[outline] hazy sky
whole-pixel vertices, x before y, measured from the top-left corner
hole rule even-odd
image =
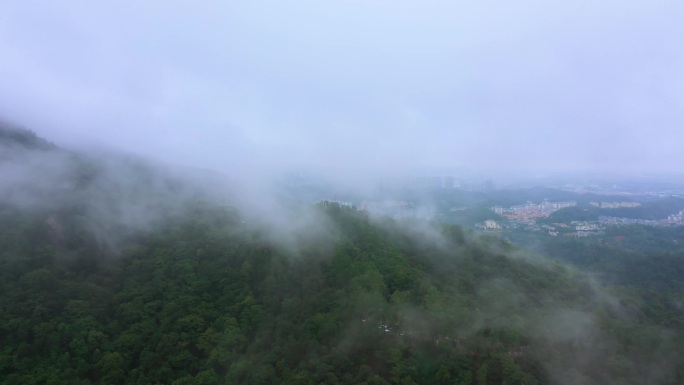
[[[684,1],[634,0],[515,1],[493,0],[411,1],[399,0],[371,1],[55,1],[5,0],[0,2],[0,115],[15,120],[60,144],[94,141],[175,162],[229,170],[313,166],[341,174],[373,170],[381,172],[431,166],[456,166],[480,170],[534,170],[681,171],[684,129]]]

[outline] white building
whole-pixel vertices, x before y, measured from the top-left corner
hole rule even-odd
[[[501,229],[501,227],[496,221],[492,220],[487,220],[484,222],[484,226],[485,230],[496,230]]]

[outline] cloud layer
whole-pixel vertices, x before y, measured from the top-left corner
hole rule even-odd
[[[76,1],[59,2],[21,1],[0,6],[0,114],[34,129],[58,143],[72,144],[96,142],[173,161],[235,173],[306,168],[343,175],[363,173],[385,174],[428,167],[455,167],[484,171],[551,171],[676,172],[684,118],[684,49],[682,45],[684,4],[679,1],[576,1],[569,5],[530,0],[503,3],[495,1],[347,1],[325,2],[196,2],[122,1],[107,5]]]

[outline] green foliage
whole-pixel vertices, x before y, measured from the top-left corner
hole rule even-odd
[[[566,263],[573,264],[579,268],[599,275],[603,281],[612,285],[614,295],[618,295],[621,305],[629,308],[633,315],[645,321],[684,332],[684,320],[681,316],[681,302],[684,291],[684,242],[684,227],[661,228],[633,225],[607,229],[604,237],[580,240],[574,239],[549,239],[543,245],[545,252]]]
[[[56,219],[69,226],[60,241],[50,237],[45,214],[27,214],[0,207],[0,221],[9,230],[0,235],[0,290],[0,384],[60,383],[89,384],[474,384],[551,384],[561,376],[586,379],[586,383],[644,383],[644,374],[639,372],[644,359],[681,352],[681,334],[663,336],[649,318],[626,319],[609,303],[599,300],[591,280],[561,265],[510,258],[511,246],[492,239],[475,240],[460,228],[447,226],[412,231],[420,224],[389,221],[378,226],[362,212],[328,203],[316,208],[340,229],[337,239],[324,246],[310,241],[295,254],[269,241],[267,235],[246,227],[234,213],[197,204],[185,218],[167,222],[153,234],[127,237],[128,246],[115,257],[99,250],[75,214],[61,213]],[[639,304],[643,299],[637,291],[632,300]],[[592,353],[592,360],[577,359]],[[673,380],[668,373],[662,383]]]

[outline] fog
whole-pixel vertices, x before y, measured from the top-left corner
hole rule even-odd
[[[353,242],[346,238],[349,234],[342,219],[332,220],[329,211],[286,206],[268,183],[243,185],[218,174],[195,168],[170,167],[126,154],[99,151],[80,153],[54,148],[43,143],[36,150],[0,143],[0,209],[14,207],[28,212],[35,211],[50,235],[52,246],[60,246],[62,235],[78,222],[98,244],[99,256],[114,260],[125,255],[132,240],[162,232],[166,225],[208,201],[207,208],[214,212],[232,212],[236,207],[243,217],[226,227],[216,226],[209,231],[225,236],[236,234],[253,237],[294,261],[307,261],[306,255],[314,254],[314,261],[324,260]],[[357,305],[358,319],[340,325],[344,337],[335,349],[349,350],[363,339],[362,326],[365,322],[377,322],[385,334],[393,328],[408,340],[421,341],[436,334],[435,344],[440,343],[442,337],[466,341],[478,341],[481,331],[491,328],[507,328],[546,342],[537,346],[502,345],[497,348],[511,355],[520,354],[529,347],[529,356],[538,358],[556,384],[588,384],[585,374],[591,373],[597,362],[603,365],[609,352],[620,347],[613,336],[599,328],[601,309],[611,310],[613,319],[627,320],[626,309],[600,284],[573,270],[562,276],[571,281],[585,297],[586,303],[551,296],[554,290],[533,292],[525,278],[513,280],[493,274],[483,274],[486,278],[473,283],[474,303],[467,302],[465,292],[442,298],[437,296],[423,307],[407,304],[408,291],[395,290],[389,300],[378,293],[362,297]],[[467,259],[470,253],[500,255],[506,253],[529,268],[541,267],[537,274],[558,272],[558,262],[517,249],[503,240],[459,228],[445,227],[416,218],[402,218],[395,220],[386,216],[349,209],[353,213],[370,217],[368,223],[376,226],[365,230],[372,242],[380,231],[392,241],[382,245],[384,252],[393,253],[402,245],[412,253],[428,256],[435,270],[456,260]],[[646,359],[633,369],[639,380],[649,383],[673,376],[674,349],[670,345],[656,349],[646,349],[637,356]],[[555,345],[576,344],[577,358],[572,364],[549,353]],[[439,318],[449,318],[462,327],[458,330],[448,330],[445,336],[437,327]],[[385,316],[396,313],[397,323],[387,326]],[[56,251],[56,259],[70,258],[69,253]],[[425,276],[424,290],[435,290]],[[664,334],[667,330],[658,328],[650,332]],[[345,210],[342,206],[332,205],[332,210]],[[361,253],[372,252],[373,248],[357,250]],[[624,354],[635,361],[637,355]],[[375,271],[381,283],[385,278]],[[540,298],[547,303],[539,308]]]
[[[678,173],[679,145],[684,139],[684,88],[683,3],[679,1],[578,1],[563,4],[529,0],[513,2],[481,1],[375,1],[205,2],[120,1],[115,3],[25,1],[4,3],[0,8],[0,115],[35,130],[58,144],[75,147],[105,146],[157,158],[172,163],[212,169],[235,176],[269,176],[296,169],[317,172],[348,182],[363,176],[386,176],[444,167],[483,173],[502,172],[532,173],[600,171],[628,174],[642,172]]]
[[[453,338],[474,339],[483,329],[508,327],[545,340],[552,346],[575,343],[578,364],[570,366],[538,347],[542,364],[559,384],[586,383],[579,373],[568,373],[568,368],[590,369],[619,347],[614,336],[602,329],[609,316],[627,324],[633,319],[620,299],[597,278],[493,236],[433,222],[436,212],[457,212],[469,196],[439,202],[429,189],[406,189],[408,196],[392,195],[407,175],[531,176],[562,173],[679,174],[684,130],[684,25],[684,3],[678,0],[575,1],[567,4],[528,0],[514,2],[373,0],[268,2],[263,1],[207,2],[120,1],[111,3],[68,1],[56,2],[26,0],[0,4],[0,135],[5,120],[28,128],[57,145],[30,149],[0,143],[0,206],[34,213],[49,235],[75,228],[86,229],[106,258],[125,255],[131,239],[141,239],[206,203],[217,215],[238,213],[232,223],[210,230],[253,237],[296,262],[310,254],[325,258],[350,241],[343,221],[310,206],[321,200],[352,201],[374,207],[353,215],[366,216],[388,252],[396,252],[390,241],[430,257],[435,269],[475,254],[512,257],[516,265],[565,279],[580,288],[569,297],[546,298],[529,287],[549,288],[548,283],[477,273],[471,304],[459,292],[420,306],[407,305],[400,292],[387,299],[377,292],[359,301],[359,319],[377,321],[387,334],[386,315],[392,309],[403,324],[401,332],[439,335],[434,317],[453,317],[463,328]],[[624,355],[644,359],[637,369],[646,382],[669,377],[676,349],[667,346]],[[357,319],[342,327],[341,351],[362,337]],[[654,341],[665,341],[666,327],[653,326]],[[369,282],[383,282],[384,277],[370,276]],[[392,187],[380,192],[379,180]],[[49,241],[60,249],[58,235]]]

